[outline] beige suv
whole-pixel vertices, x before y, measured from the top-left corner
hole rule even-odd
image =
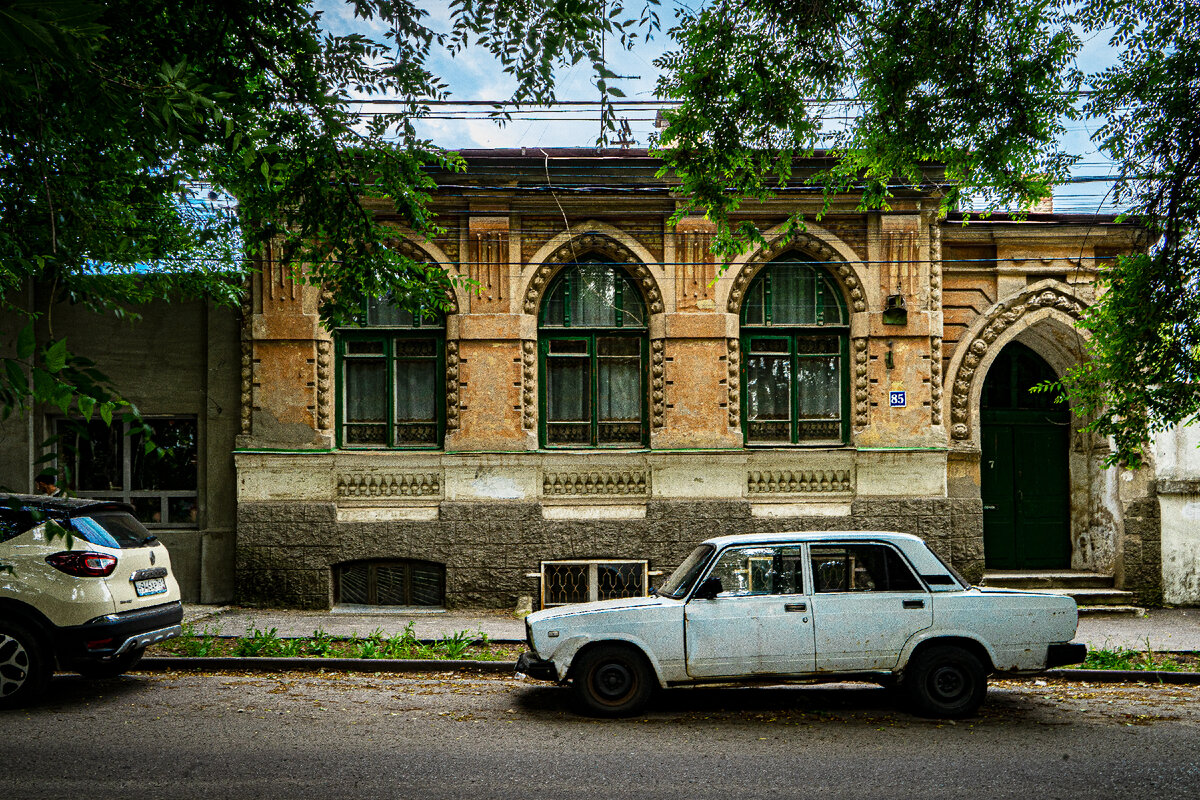
[[[182,613],[178,585],[172,573],[167,549],[134,518],[131,507],[116,502],[23,495],[0,495],[0,709],[30,703],[44,690],[56,666],[89,677],[112,677],[130,669],[141,657],[148,645],[179,635]]]

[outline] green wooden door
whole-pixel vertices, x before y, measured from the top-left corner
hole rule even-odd
[[[1029,393],[1029,387],[1054,376],[1052,369],[1030,349],[1016,343],[1008,345],[993,365],[985,382],[981,423],[982,462],[981,467],[986,567],[993,569],[1061,569],[1070,567],[1069,412],[1050,401],[1048,395]]]

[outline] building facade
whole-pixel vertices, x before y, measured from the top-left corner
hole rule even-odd
[[[785,237],[783,222],[798,208],[813,219],[822,199],[799,188],[741,210],[766,232],[766,243],[721,268],[709,251],[714,227],[698,216],[669,224],[678,202],[647,153],[632,151],[469,151],[467,173],[439,175],[433,206],[446,233],[431,240],[413,236],[397,223],[394,247],[461,278],[448,313],[403,314],[378,297],[368,304],[364,327],[328,332],[319,321],[320,290],[295,279],[291,268],[266,253],[242,319],[236,447],[236,595],[243,602],[322,608],[336,603],[512,607],[524,595],[546,604],[640,592],[705,537],[738,532],[802,529],[886,529],[916,533],[972,580],[991,570],[1082,571],[1110,576],[1114,584],[1153,602],[1162,591],[1159,514],[1152,468],[1136,473],[1103,470],[1106,443],[1082,432],[1069,411],[1027,390],[1083,358],[1085,341],[1074,323],[1093,299],[1096,264],[1141,246],[1136,228],[1106,219],[1037,213],[1026,219],[938,220],[935,188],[899,194],[889,210],[863,213],[849,196],[795,236]]]

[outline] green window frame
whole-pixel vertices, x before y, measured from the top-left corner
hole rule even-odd
[[[445,327],[441,316],[423,312],[417,316],[371,301],[366,312],[367,327],[338,330],[336,337],[338,404],[337,444],[340,449],[385,449],[434,450],[443,448],[445,429]]]
[[[646,304],[634,280],[618,265],[586,259],[563,269],[549,285],[539,313],[539,442],[546,449],[597,448],[639,448],[647,446],[649,432],[647,367],[649,359]]]
[[[741,312],[741,419],[745,446],[825,446],[846,444],[850,438],[849,393],[849,321],[842,294],[826,270],[791,255],[770,263],[751,280]]]

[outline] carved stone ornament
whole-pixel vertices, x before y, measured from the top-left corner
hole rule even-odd
[[[953,377],[951,399],[952,438],[956,440],[968,440],[971,435],[969,406],[972,387],[978,377],[977,372],[979,365],[995,341],[1007,330],[1028,314],[1043,308],[1051,308],[1059,311],[1076,321],[1083,315],[1084,305],[1070,294],[1066,287],[1039,288],[1022,294],[1001,304],[989,316],[990,321],[967,347],[966,353]]]
[[[728,419],[730,428],[737,428],[740,423],[740,341],[735,338],[727,338],[727,361]]]
[[[253,375],[252,314],[252,289],[250,278],[244,282],[241,309],[240,377],[240,434],[249,436],[252,427]]]
[[[332,428],[333,391],[333,343],[328,340],[318,340],[317,345],[317,422],[318,430],[326,431]]]
[[[754,276],[774,258],[787,250],[798,249],[824,263],[837,275],[848,293],[851,311],[866,312],[865,294],[851,266],[837,250],[816,236],[806,232],[800,232],[792,237],[781,236],[766,249],[758,252],[743,266],[734,280],[730,293],[727,306],[729,313],[739,313],[745,292]]]
[[[869,409],[868,345],[868,339],[864,337],[851,339],[854,365],[854,428],[859,429],[867,428]]]
[[[601,472],[548,472],[544,474],[542,495],[547,496],[647,496],[649,491],[649,473],[644,470],[616,470]]]
[[[665,339],[654,339],[650,341],[651,357],[651,425],[655,428],[662,428],[664,424],[665,398],[664,362]]]
[[[537,423],[537,374],[536,341],[522,341],[521,390],[522,426],[523,430],[533,430]]]
[[[565,264],[573,263],[581,256],[593,253],[600,254],[613,263],[623,266],[638,283],[644,292],[650,313],[662,313],[664,309],[662,297],[658,287],[648,269],[629,248],[607,235],[593,232],[577,236],[558,249],[544,262],[537,269],[526,293],[523,305],[524,313],[535,314],[541,298],[553,275]]]
[[[930,258],[930,295],[931,303],[935,308],[941,306],[942,288],[942,241],[941,228],[936,219],[929,226]]]
[[[937,426],[942,425],[942,337],[935,336],[930,338],[930,379],[931,401],[931,424]]]
[[[445,380],[446,392],[446,430],[459,430],[460,421],[459,382],[459,369],[460,365],[459,352],[459,341],[449,339],[446,343],[446,376]]]
[[[747,490],[749,494],[800,494],[823,493],[848,493],[853,491],[852,473],[847,470],[813,470],[785,471],[750,471],[747,477]]]
[[[394,474],[367,473],[346,473],[338,476],[337,487],[337,497],[342,498],[373,498],[438,497],[442,493],[442,478],[438,473]]]

